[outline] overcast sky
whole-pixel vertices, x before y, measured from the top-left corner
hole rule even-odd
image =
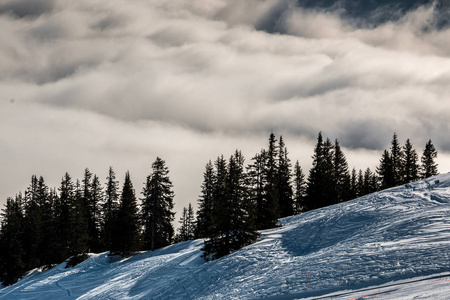
[[[74,178],[81,178],[86,166],[105,183],[109,165],[114,168],[122,185],[125,172],[129,169],[138,198],[155,157],[159,156],[166,161],[175,190],[175,210],[179,211],[190,202],[196,204],[206,162],[222,154],[229,157],[235,149],[241,149],[249,162],[251,157],[266,145],[270,132],[283,136],[293,162],[298,160],[306,172],[311,166],[314,143],[319,131],[332,139],[339,138],[351,167],[364,168],[377,166],[383,149],[388,148],[393,132],[397,133],[402,144],[409,137],[420,155],[427,140],[431,138],[439,152],[439,169],[441,173],[450,171],[450,30],[422,29],[432,23],[433,7],[417,9],[397,21],[374,27],[356,28],[331,13],[309,12],[296,8],[292,0],[60,0],[1,0],[0,9],[0,202],[26,189],[33,174],[42,175],[50,186],[57,187],[66,170]],[[284,34],[264,32],[264,25],[275,22]],[[276,11],[277,20],[271,19]]]

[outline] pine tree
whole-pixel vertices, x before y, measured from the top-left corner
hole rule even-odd
[[[102,249],[100,241],[100,204],[103,200],[103,192],[98,178],[95,174],[93,178],[92,174],[87,167],[85,170],[84,177],[82,182],[83,188],[83,194],[82,198],[83,204],[83,209],[85,210],[86,214],[85,218],[87,219],[88,232],[88,247],[91,251],[96,252],[100,251]]]
[[[334,147],[330,139],[328,137],[324,143],[324,169],[323,167],[324,173],[324,192],[325,194],[323,200],[323,206],[331,205],[336,203],[336,198],[337,198],[334,179]]]
[[[232,252],[250,244],[254,243],[259,235],[255,221],[255,205],[253,201],[251,201],[248,184],[248,178],[244,168],[245,159],[241,152],[241,151],[236,150],[234,156],[230,157],[228,186],[227,188],[228,194],[231,199],[232,211],[232,232],[233,236],[232,241]]]
[[[322,187],[324,179],[323,169],[323,163],[324,149],[322,133],[320,131],[319,133],[314,151],[313,160],[313,166],[309,171],[309,175],[307,181],[307,187],[305,203],[305,211],[316,209],[321,207],[321,203],[323,195],[323,191]]]
[[[266,153],[265,165],[264,172],[265,181],[264,192],[264,196],[261,208],[256,212],[259,214],[258,221],[257,225],[259,229],[266,229],[275,227],[278,221],[279,215],[279,202],[277,188],[277,175],[278,171],[277,162],[278,151],[276,143],[277,141],[274,134],[271,132],[269,139],[269,147]]]
[[[174,218],[173,207],[173,199],[174,195],[171,182],[168,175],[169,171],[165,165],[165,161],[158,157],[152,165],[153,172],[147,178],[146,185],[142,193],[144,197],[142,200],[142,217],[144,228],[144,233],[143,235],[145,248],[153,250],[169,245],[173,242],[174,228],[173,230],[172,222]]]
[[[31,181],[31,183],[25,193],[24,209],[23,228],[23,238],[24,258],[25,268],[28,270],[40,266],[40,255],[38,251],[41,244],[43,225],[42,214],[40,204],[38,201],[38,178],[33,174]]]
[[[350,187],[349,200],[357,198],[358,191],[357,190],[357,182],[358,184],[357,172],[355,168],[353,168],[351,173],[350,180]]]
[[[276,182],[277,195],[279,210],[279,216],[283,218],[294,214],[293,191],[291,183],[291,163],[288,157],[288,152],[281,135],[279,139],[278,152],[278,166],[276,176],[277,177]]]
[[[196,229],[195,214],[195,213],[191,203],[189,203],[187,211],[187,217],[186,215],[187,223],[187,227],[186,234],[190,241],[191,240],[195,238]]]
[[[70,211],[70,220],[69,218],[71,232],[70,233],[70,238],[68,247],[69,249],[69,256],[74,256],[86,253],[89,248],[88,244],[89,240],[88,225],[88,208],[84,199],[83,194],[82,188],[78,179],[76,183],[75,193]]]
[[[213,189],[213,196],[211,216],[211,223],[209,227],[208,234],[207,238],[209,238],[217,236],[219,231],[220,223],[223,222],[223,219],[228,217],[225,212],[221,212],[221,209],[228,200],[227,189],[227,182],[228,174],[227,163],[223,156],[221,156],[216,159],[215,164],[214,162],[215,174],[216,174]]]
[[[403,183],[408,183],[416,181],[419,179],[419,175],[418,156],[409,139],[408,138],[403,148],[404,156],[404,162],[403,179]]]
[[[176,242],[180,242],[184,241],[193,240],[195,237],[195,227],[194,212],[191,203],[189,203],[188,208],[184,207],[179,221],[180,225],[178,229],[178,233],[176,238]]]
[[[112,242],[112,246],[110,250],[111,254],[119,254],[123,256],[129,255],[134,251],[138,250],[140,245],[139,222],[137,202],[134,191],[129,172],[127,171],[121,194],[119,207],[117,212],[117,216],[113,232]]]
[[[49,189],[46,185],[44,181],[43,177],[40,177],[38,184],[38,192],[39,202],[41,203],[42,221],[41,243],[39,249],[41,265],[49,267],[53,264],[60,263],[56,259],[57,255],[55,252],[57,242],[56,239],[56,235],[57,231],[55,221],[55,215],[54,210],[57,197],[57,193],[55,189]]]
[[[54,258],[54,235],[55,235],[53,211],[53,200],[42,176],[38,178],[33,174],[30,186],[26,189],[23,205],[24,212],[23,227],[23,236],[24,258],[25,268],[29,270],[44,265],[49,265],[53,263],[57,263]]]
[[[437,152],[433,144],[432,143],[431,138],[426,144],[423,154],[421,158],[422,165],[421,166],[421,173],[420,171],[421,178],[427,178],[433,176],[438,175],[438,165],[434,162],[437,157]]]
[[[398,141],[397,135],[398,134],[394,133],[391,143],[390,152],[390,158],[392,166],[392,171],[393,175],[394,185],[395,186],[399,185],[403,183],[404,157],[404,154],[400,145]]]
[[[294,169],[294,185],[295,189],[294,196],[294,214],[298,214],[304,210],[304,205],[306,189],[306,185],[305,176],[300,166],[298,161],[297,160]]]
[[[360,197],[365,195],[364,192],[364,176],[362,171],[361,168],[358,172],[357,187],[357,196]]]
[[[115,172],[111,166],[109,172],[107,179],[105,194],[105,198],[104,202],[102,206],[101,235],[101,241],[103,250],[107,250],[112,249],[112,241],[114,233],[114,227],[117,221],[117,214],[119,206],[119,184],[116,180]]]
[[[362,190],[362,194],[361,196],[369,194],[374,192],[377,190],[376,183],[376,179],[374,180],[375,175],[374,175],[370,169],[371,168],[367,168],[364,173]]]
[[[213,198],[211,216],[211,223],[209,227],[207,238],[204,243],[204,247],[202,248],[204,260],[213,260],[229,253],[222,254],[228,250],[229,250],[227,242],[230,236],[224,236],[230,232],[229,226],[230,214],[228,204],[230,200],[227,189],[228,169],[227,162],[222,155],[216,159],[214,166],[216,175],[213,190]]]
[[[313,166],[310,170],[308,178],[305,210],[311,210],[323,207],[334,203],[335,199],[333,179],[333,173],[334,169],[333,162],[333,146],[330,140],[328,139],[323,143],[322,133],[319,133],[316,146],[314,150],[313,162]]]
[[[269,210],[266,207],[266,188],[265,188],[267,184],[265,167],[266,165],[266,151],[262,148],[261,152],[256,154],[252,159],[253,163],[247,166],[247,170],[249,183],[249,187],[251,196],[250,196],[256,207],[256,224],[257,228],[261,228],[265,227],[266,210]]]
[[[178,232],[175,237],[175,243],[186,241],[188,240],[187,235],[187,208],[185,207],[183,207],[182,214],[179,221],[180,226],[177,231],[179,231]]]
[[[0,279],[4,287],[15,283],[25,272],[24,251],[22,242],[23,230],[22,196],[20,194],[14,199],[8,197],[5,207],[2,211],[2,218],[0,234]]]
[[[378,182],[377,178],[376,173],[373,173],[371,179],[371,186],[372,192],[377,192],[379,189]]]
[[[389,152],[385,150],[380,161],[380,164],[376,171],[378,175],[379,186],[381,190],[396,186],[396,183],[394,174],[392,161]]]
[[[211,236],[206,240],[203,249],[203,256],[206,260],[210,260],[218,258],[233,252],[255,241],[258,235],[254,223],[254,211],[253,203],[250,199],[249,194],[246,175],[244,171],[244,158],[240,152],[236,151],[235,155],[231,157],[228,165],[224,162],[223,157],[218,159],[216,164],[217,168],[217,177],[218,191],[223,192],[223,195],[218,194],[219,198],[214,201]],[[224,175],[224,181],[222,181],[222,175]]]
[[[74,204],[75,192],[75,187],[69,174],[66,172],[62,179],[59,190],[60,194],[55,201],[55,250],[56,260],[60,262],[66,260],[70,255],[70,249],[74,227],[72,213],[72,208]]]
[[[210,160],[206,165],[205,169],[203,182],[201,188],[201,194],[198,201],[198,205],[196,233],[196,238],[203,238],[208,236],[209,228],[211,224],[211,220],[213,200],[213,196],[215,177],[214,168]]]
[[[92,251],[96,251],[100,249],[97,243],[99,238],[96,216],[98,213],[98,204],[94,198],[93,193],[92,178],[92,174],[87,167],[84,173],[84,177],[82,181],[82,190],[83,188],[82,197],[82,205],[85,212],[85,217],[87,221],[87,225],[88,229],[87,231],[88,237],[88,248]]]
[[[334,166],[333,178],[335,199],[335,203],[338,203],[352,199],[352,196],[350,192],[351,188],[351,184],[350,175],[348,169],[348,164],[339,144],[339,142],[336,138],[334,146],[334,162],[333,166]]]
[[[89,217],[90,223],[89,227],[90,237],[90,248],[93,252],[97,252],[102,251],[101,232],[101,213],[102,215],[101,205],[104,201],[104,193],[98,176],[94,175],[91,184],[91,198],[89,202]]]

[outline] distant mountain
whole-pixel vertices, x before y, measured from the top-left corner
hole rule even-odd
[[[94,254],[86,261],[74,267],[65,269],[65,263],[45,272],[34,270],[16,284],[0,290],[0,299],[43,299],[50,300],[79,299],[253,299],[297,299],[334,293],[333,299],[365,298],[369,295],[380,294],[382,299],[447,299],[450,292],[450,254],[449,250],[450,230],[450,174],[443,174],[435,177],[369,195],[350,201],[316,210],[281,220],[282,227],[263,231],[259,241],[220,259],[206,263],[201,257],[202,240],[184,242],[151,252],[142,253],[127,259],[110,259],[106,253]]]

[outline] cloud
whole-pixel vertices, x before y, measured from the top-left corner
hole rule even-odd
[[[5,14],[14,16],[20,18],[33,17],[37,17],[43,14],[50,13],[54,9],[56,1],[54,0],[4,0],[0,5],[0,14]]]
[[[446,162],[450,141],[448,136],[450,65],[450,29],[434,29],[435,7],[418,8],[393,21],[374,26],[358,26],[334,13],[298,8],[294,1],[152,0],[81,0],[77,1],[35,1],[41,8],[27,14],[22,1],[10,1],[0,4],[0,88],[2,92],[0,128],[1,165],[8,169],[0,177],[8,196],[21,189],[33,173],[47,175],[55,184],[66,170],[79,177],[86,165],[104,177],[109,165],[116,166],[120,174],[129,169],[136,182],[143,182],[156,155],[164,158],[172,171],[179,205],[195,202],[199,191],[204,164],[222,153],[227,156],[236,148],[244,149],[247,160],[263,147],[271,130],[284,136],[294,161],[299,159],[304,169],[309,169],[314,142],[319,130],[332,139],[338,138],[356,168],[373,167],[395,131],[403,141],[409,137],[419,150],[431,137]]]

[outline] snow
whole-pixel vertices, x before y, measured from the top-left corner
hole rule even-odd
[[[0,290],[0,299],[235,299],[358,299],[363,298],[375,299],[447,299],[450,291],[450,174],[443,174],[426,180],[372,194],[344,203],[280,220],[281,227],[261,232],[261,236],[256,243],[223,258],[207,263],[200,257],[203,240],[184,242],[151,252],[144,252],[127,259],[111,259],[106,253],[92,254],[88,260],[70,269],[65,269],[63,264],[44,272],[34,270],[16,284]]]

